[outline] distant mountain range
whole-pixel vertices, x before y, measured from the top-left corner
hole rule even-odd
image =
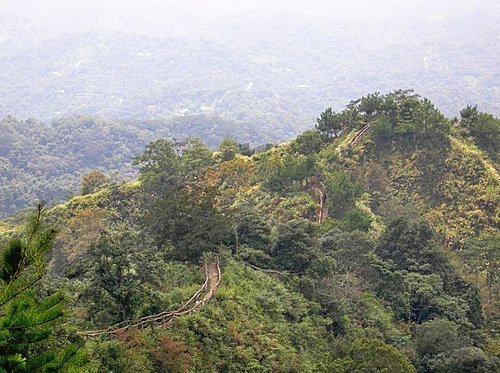
[[[367,92],[379,91],[386,92],[401,88],[411,88],[436,102],[446,115],[454,116],[467,104],[477,104],[481,110],[500,115],[500,95],[498,62],[500,58],[498,16],[477,12],[462,18],[450,18],[435,16],[396,19],[375,18],[361,22],[333,21],[314,24],[313,19],[303,16],[285,14],[281,17],[251,13],[218,26],[214,24],[203,33],[199,30],[189,37],[179,32],[165,33],[163,37],[138,35],[109,26],[110,30],[98,28],[83,33],[81,25],[61,35],[63,20],[53,20],[47,30],[18,19],[2,19],[0,31],[0,77],[3,86],[0,101],[0,116],[10,115],[48,120],[79,114],[94,114],[111,119],[162,119],[191,114],[219,116],[273,133],[277,141],[288,139],[314,124],[317,113],[329,106],[339,109],[347,102]]]

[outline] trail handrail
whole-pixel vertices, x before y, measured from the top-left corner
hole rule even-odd
[[[109,336],[117,334],[130,328],[138,328],[145,329],[155,325],[160,326],[167,326],[176,318],[183,315],[189,314],[203,307],[212,297],[220,284],[221,278],[221,272],[219,262],[219,258],[217,258],[216,267],[216,282],[212,285],[210,281],[211,276],[209,266],[204,262],[205,272],[205,281],[198,291],[186,302],[179,308],[173,311],[164,311],[160,313],[143,317],[134,321],[124,321],[113,325],[104,329],[89,331],[80,331],[76,334],[89,338],[95,338],[99,336]],[[202,294],[209,289],[201,301],[199,299]]]
[[[348,143],[349,146],[352,146],[356,144],[360,139],[371,127],[372,123],[367,123],[353,138],[352,137]]]

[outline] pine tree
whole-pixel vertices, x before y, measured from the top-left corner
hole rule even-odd
[[[341,113],[337,113],[332,110],[332,108],[328,108],[323,112],[322,112],[317,120],[317,124],[315,128],[319,131],[322,137],[326,141],[331,140],[336,138],[342,133],[343,127],[343,121],[344,119]]]
[[[40,300],[35,295],[34,291],[37,284],[43,277],[46,267],[46,254],[52,247],[56,232],[53,228],[45,223],[46,210],[43,205],[39,204],[36,210],[28,219],[24,232],[20,238],[10,240],[4,248],[0,250],[0,372],[56,371],[68,362],[76,353],[76,347],[72,345],[62,351],[50,347],[51,337],[55,325],[61,320],[63,313],[63,296],[58,293]]]

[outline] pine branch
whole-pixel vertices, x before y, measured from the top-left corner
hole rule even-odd
[[[17,291],[13,294],[9,296],[4,300],[0,302],[0,307],[1,307],[19,295],[33,286],[39,281],[41,280],[45,271],[42,271],[44,272],[38,274],[33,281],[29,282],[26,286],[22,287]]]

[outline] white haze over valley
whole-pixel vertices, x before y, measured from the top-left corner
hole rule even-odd
[[[466,104],[477,104],[481,110],[500,114],[500,46],[500,2],[494,0],[464,1],[391,0],[375,1],[244,1],[84,0],[5,0],[0,2],[0,79],[3,96],[0,100],[0,116],[12,115],[23,118],[46,120],[78,114],[93,114],[112,119],[157,119],[189,114],[218,116],[240,123],[259,126],[264,123],[287,127],[277,135],[277,140],[289,137],[313,125],[317,114],[329,105],[339,110],[350,101],[370,92],[412,88],[418,93],[431,99],[446,115],[456,115]]]

